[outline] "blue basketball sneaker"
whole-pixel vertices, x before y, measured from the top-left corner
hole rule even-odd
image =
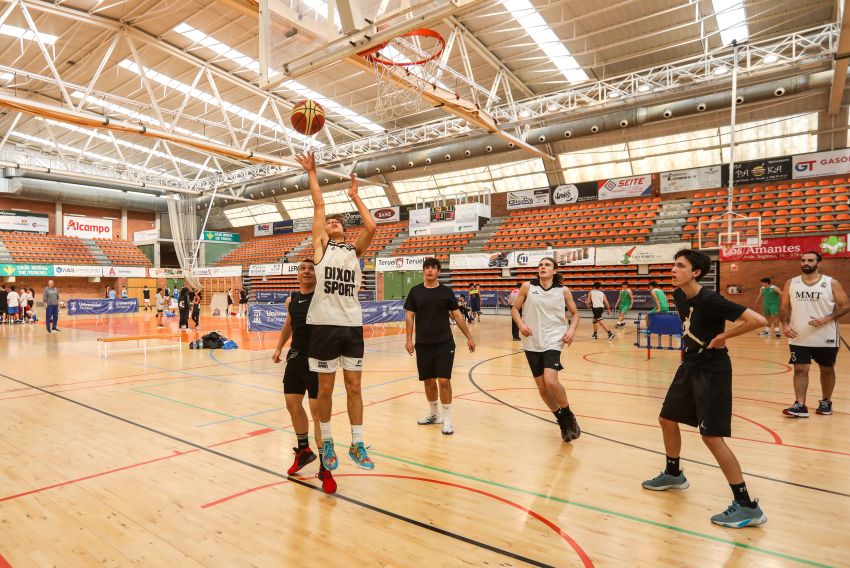
[[[735,501],[722,513],[715,515],[711,517],[711,522],[718,525],[731,528],[743,528],[749,526],[754,526],[764,524],[767,520],[766,516],[758,504],[758,500],[754,500],[755,507],[752,508],[744,506]]]
[[[370,470],[374,469],[374,462],[368,457],[364,442],[360,442],[351,445],[349,451],[349,457],[355,462],[358,467]]]
[[[338,459],[335,452],[333,441],[332,439],[325,439],[322,444],[321,459],[326,470],[335,470],[338,466]]]

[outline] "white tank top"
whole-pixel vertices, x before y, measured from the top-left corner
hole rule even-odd
[[[321,260],[315,267],[317,283],[313,299],[308,310],[306,322],[311,325],[330,325],[352,327],[362,327],[362,311],[358,296],[362,278],[360,264],[354,245],[329,241]]]
[[[530,281],[527,295],[522,308],[522,320],[532,329],[532,337],[522,337],[524,351],[541,352],[549,350],[561,350],[563,346],[562,339],[567,330],[568,325],[565,314],[566,304],[564,296],[565,288],[561,285],[553,283],[549,290],[541,287],[538,278]]]
[[[604,308],[605,304],[604,303],[605,296],[603,291],[596,289],[592,289],[590,293],[591,304],[593,308]]]
[[[791,312],[790,323],[797,333],[797,337],[789,340],[790,345],[814,347],[838,347],[838,321],[833,321],[818,328],[811,326],[808,322],[814,318],[819,318],[830,315],[834,311],[835,305],[835,300],[832,289],[832,276],[821,275],[820,279],[813,285],[809,286],[804,283],[800,275],[791,280],[790,289]]]

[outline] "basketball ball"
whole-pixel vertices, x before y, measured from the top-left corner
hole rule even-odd
[[[291,113],[290,120],[293,127],[296,131],[304,135],[312,135],[318,133],[324,127],[325,119],[324,109],[316,102],[312,100],[306,100],[296,104]]]

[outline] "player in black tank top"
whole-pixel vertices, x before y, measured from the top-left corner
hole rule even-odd
[[[293,448],[295,455],[294,462],[288,470],[288,475],[293,475],[314,460],[316,456],[309,447],[309,419],[303,407],[304,392],[308,394],[310,410],[314,424],[314,434],[318,449],[322,447],[322,438],[319,424],[318,405],[318,392],[319,386],[317,373],[309,371],[308,350],[312,328],[306,322],[307,313],[312,300],[316,284],[315,269],[312,259],[300,262],[298,274],[299,291],[293,292],[286,302],[287,317],[279,338],[278,344],[272,358],[275,363],[280,363],[284,345],[291,338],[291,345],[286,357],[286,367],[283,380],[285,401],[296,435],[297,447]],[[330,472],[326,470],[320,460],[319,477],[322,481],[323,490],[327,493],[334,493],[337,485]]]

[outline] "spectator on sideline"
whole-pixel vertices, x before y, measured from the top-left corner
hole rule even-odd
[[[151,309],[150,298],[150,290],[146,284],[143,288],[143,298],[144,310],[147,311]]]
[[[110,287],[108,293],[108,299],[112,300],[116,299],[116,293],[115,289]]]
[[[59,312],[59,290],[56,288],[52,279],[48,281],[47,286],[43,292],[43,300],[46,310],[46,328],[49,334],[53,331],[61,331],[57,327]]]
[[[0,284],[0,323],[6,323],[7,319],[8,305],[8,291],[5,284]]]
[[[128,299],[128,293],[126,287],[127,286],[123,286],[121,292],[121,299]]]
[[[19,319],[28,323],[29,319],[29,315],[27,314],[29,305],[29,291],[26,287],[22,287],[19,298],[19,304],[20,308],[19,315]]]

